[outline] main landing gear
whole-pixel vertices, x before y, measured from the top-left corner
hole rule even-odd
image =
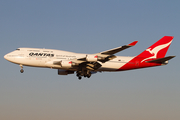
[[[19,65],[21,68],[20,72],[23,73],[24,72],[23,67],[23,65]]]
[[[89,78],[91,77],[91,72],[89,70],[86,70],[82,71],[77,71],[77,75],[76,75],[80,81],[82,78],[82,76]]]

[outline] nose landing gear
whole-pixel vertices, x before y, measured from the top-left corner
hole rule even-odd
[[[23,65],[19,65],[21,68],[20,72],[23,73],[24,72],[23,67]]]

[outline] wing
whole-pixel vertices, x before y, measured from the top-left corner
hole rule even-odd
[[[97,54],[99,61],[103,62],[104,63],[105,62],[113,59],[117,57],[114,55],[114,54],[121,51],[133,46],[135,46],[138,41],[135,41],[127,45],[122,46],[112,49],[98,53]]]
[[[104,63],[105,62],[113,59],[117,57],[114,55],[114,54],[121,51],[133,46],[135,46],[138,41],[135,41],[127,45],[122,46],[112,49],[98,53],[89,55],[84,56],[86,57],[78,58],[77,60],[84,61],[88,61],[91,62],[89,61],[93,62],[91,61],[95,62],[96,61],[100,61]]]
[[[112,55],[116,53],[126,49],[130,47],[135,46],[138,41],[135,41],[127,45],[122,46],[112,49],[105,51],[99,53],[101,54]]]
[[[112,59],[116,58],[116,56],[114,54],[121,51],[133,46],[137,44],[136,43],[139,41],[135,41],[127,45],[122,46],[112,49],[105,51],[95,54],[90,54],[80,58],[73,59],[69,61],[53,61],[53,64],[56,65],[60,65],[62,67],[66,67],[66,66],[68,67],[73,66],[77,67],[82,66],[80,67],[93,70],[97,70],[100,66],[101,68],[101,64],[97,61],[103,62],[103,63]]]

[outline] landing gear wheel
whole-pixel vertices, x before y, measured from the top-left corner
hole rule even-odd
[[[22,69],[19,71],[22,73],[25,71]]]
[[[79,77],[81,75],[79,73],[75,76]]]
[[[91,72],[89,71],[87,71],[87,78],[90,78],[91,76]]]
[[[89,74],[88,73],[87,78],[90,78],[91,76],[91,74]]]
[[[80,80],[83,78],[80,76],[77,78]]]

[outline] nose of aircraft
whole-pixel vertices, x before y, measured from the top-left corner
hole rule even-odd
[[[5,55],[4,54],[4,59],[6,59],[8,61],[13,62],[14,60],[14,58],[9,56],[12,54],[9,53]]]
[[[8,60],[7,59],[7,55],[8,54],[4,55],[4,59]]]

